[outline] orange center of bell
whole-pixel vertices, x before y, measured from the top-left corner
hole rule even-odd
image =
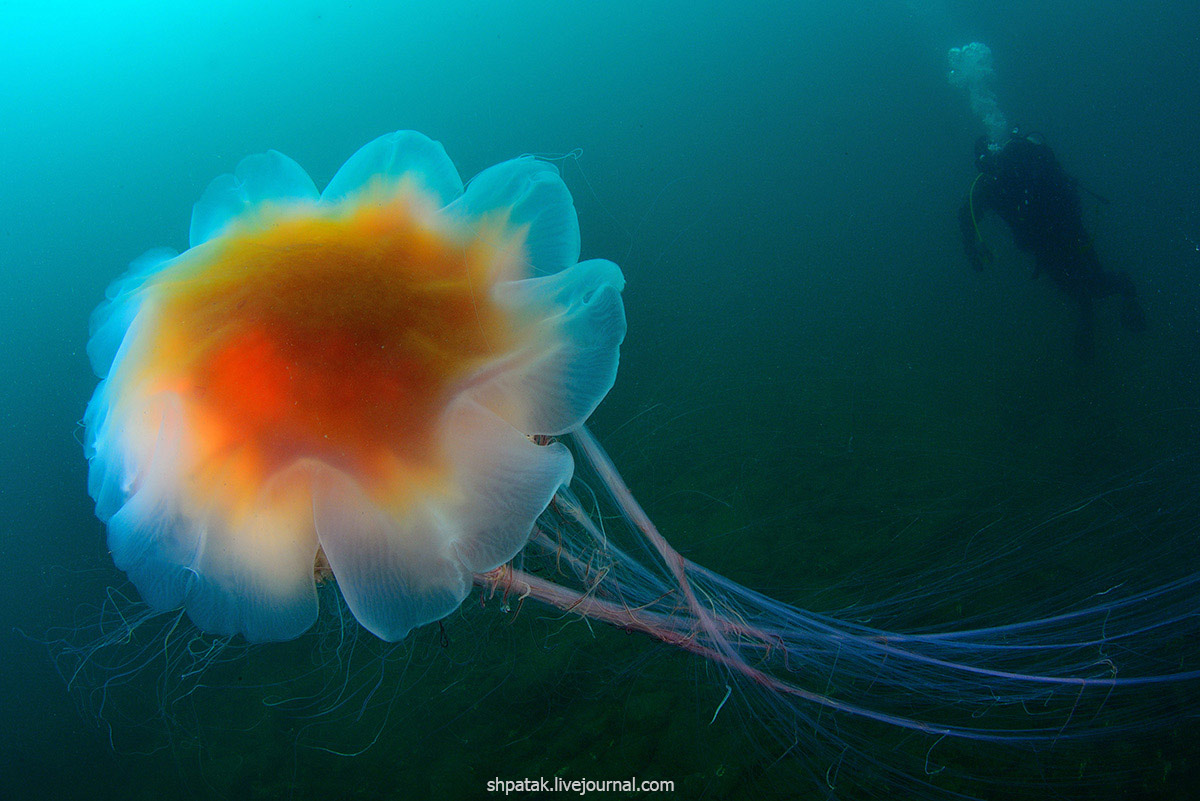
[[[259,216],[199,248],[155,283],[161,292],[160,332],[148,365],[152,373],[183,399],[189,426],[196,434],[199,465],[224,464],[222,482],[235,475],[251,484],[299,459],[314,458],[363,478],[395,484],[397,470],[415,475],[437,468],[437,422],[456,384],[490,360],[512,349],[518,337],[513,320],[491,301],[489,289],[510,268],[514,242],[501,236],[502,225],[467,234],[431,225],[416,196],[397,193],[382,202],[361,203],[351,208]]]

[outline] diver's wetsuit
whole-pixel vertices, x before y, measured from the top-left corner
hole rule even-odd
[[[990,152],[984,139],[975,148],[980,173],[958,215],[968,260],[979,271],[991,256],[978,233],[977,221],[986,211],[994,211],[1009,225],[1017,248],[1031,253],[1035,260],[1035,277],[1043,272],[1078,303],[1080,314],[1076,338],[1077,353],[1083,358],[1090,358],[1094,349],[1092,301],[1118,293],[1125,299],[1121,319],[1128,329],[1143,330],[1146,324],[1133,283],[1125,272],[1104,272],[1082,222],[1081,203],[1076,181],[1061,168],[1048,145],[1015,134],[1000,151]]]

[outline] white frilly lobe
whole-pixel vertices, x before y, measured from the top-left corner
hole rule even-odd
[[[287,640],[299,636],[315,622],[319,609],[313,573],[318,544],[311,526],[295,527],[296,521],[276,511],[271,498],[274,488],[298,482],[310,489],[317,469],[304,460],[268,480],[255,499],[255,508],[235,524],[215,517],[201,524],[195,556],[187,567],[193,578],[187,589],[185,604],[192,619],[203,630],[222,635],[242,634],[251,642]]]
[[[318,479],[314,502],[318,537],[343,595],[359,623],[382,639],[392,641],[403,638],[414,627],[443,618],[455,610],[471,590],[472,573],[488,571],[506,562],[524,547],[535,520],[545,509],[556,491],[570,480],[574,466],[568,451],[560,443],[539,447],[492,413],[465,398],[453,403],[446,418],[447,454],[451,464],[453,492],[444,496],[435,494],[398,513],[377,507],[350,478],[329,469]]]
[[[191,576],[185,567],[194,557],[196,549],[195,526],[178,515],[175,490],[179,482],[177,456],[185,434],[178,399],[168,396],[154,399],[135,413],[152,417],[151,424],[158,422],[156,439],[146,463],[131,465],[129,470],[108,470],[103,482],[118,482],[125,496],[124,503],[108,519],[108,546],[116,566],[128,574],[146,602],[156,609],[165,610],[179,607],[183,603]],[[97,475],[98,461],[92,461],[92,476]],[[101,512],[101,500],[97,497],[97,513]],[[120,448],[120,442],[105,443]]]
[[[620,295],[625,280],[618,267],[610,261],[597,259],[580,263],[553,275],[503,283],[494,288],[497,303],[519,314],[539,314],[539,326],[552,332],[535,339],[535,348],[519,356],[514,365],[474,391],[477,398],[485,405],[503,411],[510,423],[528,434],[560,435],[574,430],[584,423],[615,383],[619,358],[619,347],[626,333],[626,321]]]
[[[462,194],[463,185],[456,168],[441,144],[415,131],[396,131],[379,137],[361,148],[341,166],[320,196],[323,203],[336,203],[377,181],[383,181],[385,185],[396,182],[404,178],[416,179],[419,187],[436,198],[440,207]]]
[[[529,275],[546,275],[558,272],[577,263],[580,252],[580,234],[577,216],[570,193],[553,164],[527,156],[501,163],[484,170],[471,180],[462,196],[448,205],[444,211],[468,226],[498,210],[505,210],[510,228],[525,228],[524,244],[528,261]]]
[[[246,157],[236,167],[234,173],[221,175],[210,183],[199,201],[194,205],[189,234],[189,247],[194,247],[219,235],[232,220],[264,203],[277,203],[316,202],[318,194],[312,179],[295,161],[276,151],[271,151]]]
[[[127,334],[140,309],[138,293],[148,277],[162,270],[178,255],[174,250],[163,248],[148,251],[132,263],[123,275],[111,283],[106,292],[106,299],[100,303],[90,316],[87,349],[90,363],[96,375],[101,378],[106,377]]]

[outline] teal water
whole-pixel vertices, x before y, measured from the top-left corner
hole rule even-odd
[[[629,330],[617,383],[592,425],[665,534],[693,559],[783,600],[819,610],[855,609],[896,596],[940,567],[951,572],[1022,532],[1038,531],[981,586],[950,587],[943,602],[871,613],[919,626],[968,614],[1018,617],[1046,597],[1120,568],[1126,581],[1152,583],[1164,560],[1138,558],[1188,538],[1196,481],[1200,120],[1194,112],[1200,13],[1184,4],[795,3],[302,3],[172,5],[0,2],[0,165],[4,177],[0,309],[6,347],[0,411],[7,458],[0,490],[0,550],[8,569],[0,590],[0,796],[55,798],[478,798],[489,777],[673,778],[682,797],[861,797],[856,781],[831,779],[735,698],[712,720],[729,680],[717,669],[638,637],[526,607],[516,616],[475,595],[441,632],[420,630],[396,650],[326,620],[322,631],[290,645],[240,648],[191,684],[178,654],[187,636],[165,623],[130,644],[142,670],[105,693],[114,669],[85,671],[69,690],[41,641],[87,622],[121,576],[111,565],[88,497],[76,423],[95,384],[84,354],[87,315],[129,261],[151,246],[185,247],[189,210],[208,182],[247,154],[274,147],[297,159],[322,186],[353,149],[384,131],[413,127],[443,142],[464,176],[518,153],[583,154],[560,162],[580,214],[585,257],[611,257],[626,271]],[[980,130],[961,91],[947,85],[945,50],[978,38],[996,53],[997,95],[1013,120],[1043,133],[1070,171],[1113,202],[1085,206],[1105,264],[1130,271],[1142,294],[1151,328],[1137,337],[1119,329],[1115,302],[1100,305],[1096,362],[1074,360],[1069,306],[1012,246],[1002,226],[984,226],[998,260],[983,276],[969,271],[960,251],[954,213],[974,175],[970,146]],[[970,790],[988,797],[1193,798],[1196,730],[1184,695],[1177,727],[1034,755],[936,751],[952,768],[930,780],[955,793],[959,774],[1002,775],[1009,783]],[[845,770],[871,774],[873,756],[901,752],[921,772],[931,745],[871,730],[878,751],[845,762]],[[1054,549],[1060,515],[1083,506],[1103,545]]]

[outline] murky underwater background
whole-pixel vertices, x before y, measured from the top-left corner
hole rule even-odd
[[[592,426],[665,535],[690,558],[787,602],[903,626],[1031,615],[1047,597],[1112,576],[1138,584],[1195,565],[1200,315],[1200,125],[1194,82],[1200,71],[1200,11],[1188,3],[939,3],[329,2],[254,3],[0,2],[0,249],[4,460],[0,485],[0,796],[7,798],[472,798],[491,777],[673,778],[680,798],[860,797],[882,755],[897,756],[941,788],[986,796],[1192,799],[1200,786],[1200,734],[1187,707],[1170,730],[1034,755],[941,745],[857,724],[878,751],[838,759],[804,733],[776,734],[761,708],[732,699],[713,720],[729,679],[716,668],[642,638],[524,605],[518,615],[475,593],[459,613],[389,649],[330,613],[314,633],[294,643],[211,652],[170,619],[139,628],[127,649],[109,649],[68,688],[44,642],[62,637],[85,644],[110,587],[132,594],[110,562],[88,497],[76,423],[95,384],[84,353],[88,314],[129,261],[151,246],[185,247],[190,208],[209,181],[248,154],[275,147],[296,159],[322,185],[357,147],[386,130],[415,128],[443,142],[464,176],[519,153],[579,154],[559,162],[579,209],[585,257],[611,257],[626,271],[629,331],[617,384]],[[983,227],[998,259],[979,276],[962,257],[954,213],[972,179],[971,144],[981,130],[961,92],[946,83],[946,49],[975,39],[993,48],[1001,106],[1027,130],[1040,130],[1071,173],[1112,203],[1085,202],[1086,219],[1107,266],[1129,270],[1141,291],[1151,328],[1139,336],[1120,330],[1115,301],[1099,306],[1096,362],[1074,360],[1068,302],[1032,270],[999,224]],[[954,576],[935,598],[913,599],[932,576]],[[1001,785],[968,786],[961,774],[1001,775]],[[207,656],[219,657],[199,679],[187,674]]]

